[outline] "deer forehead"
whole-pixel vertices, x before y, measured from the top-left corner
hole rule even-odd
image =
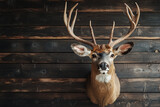
[[[94,46],[93,50],[91,51],[98,53],[107,53],[107,54],[111,52],[113,52],[113,50],[110,46],[103,44],[102,45],[98,45]]]

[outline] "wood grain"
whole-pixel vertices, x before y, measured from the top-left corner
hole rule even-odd
[[[1,26],[43,26],[41,25],[50,26],[64,26],[63,17],[63,12],[19,12],[15,11],[17,12],[0,12],[0,20]],[[129,24],[129,22],[127,16],[126,17],[125,13],[120,13],[114,12],[116,13],[97,12],[82,12],[78,14],[78,19],[77,17],[76,25],[85,26],[83,25],[88,26],[89,24],[89,20],[92,20],[92,25],[95,26],[111,26],[114,19],[115,22],[116,20],[116,26],[128,26]],[[141,13],[140,22],[139,20],[139,25],[144,26],[159,26],[160,24],[159,17],[160,19],[160,14],[158,13],[153,13],[149,12],[147,13]]]
[[[0,92],[85,92],[86,88],[86,78],[54,78],[35,78],[18,79],[14,78],[2,79],[1,77],[0,82]],[[121,88],[121,92],[152,92],[156,93],[157,91],[159,94],[160,90],[159,87],[160,79],[158,78],[138,78],[134,79],[120,79]]]
[[[54,53],[59,52],[65,52],[65,53],[69,52],[73,52],[70,46],[73,43],[80,43],[75,40],[0,40],[0,53],[10,52],[12,53],[16,53],[20,52],[20,53],[24,52],[29,53],[29,52],[33,53],[34,52],[38,53],[38,52],[42,53],[47,52],[45,53],[52,52]],[[160,42],[159,40],[126,40],[121,43],[115,46],[114,48],[116,48],[122,44],[127,42],[131,42],[132,41],[134,44],[134,46],[131,52],[151,52],[160,51]],[[104,39],[102,40],[97,40],[97,43],[100,44],[106,44],[108,43],[108,39]],[[90,47],[85,44],[84,45],[91,49],[91,47]]]
[[[98,106],[94,104],[90,102],[90,101],[86,95],[85,93],[0,93],[0,100],[1,98],[0,106],[5,107],[11,107],[9,106],[16,107],[37,107],[49,107],[64,107],[64,105],[67,107],[96,107]],[[124,107],[128,105],[131,107],[136,107],[134,106],[141,107],[146,107],[144,106],[152,107],[156,107],[160,106],[159,102],[160,100],[160,94],[158,93],[121,93],[121,94],[117,100],[114,104],[107,106],[110,107]],[[9,102],[11,103],[8,103]]]
[[[126,0],[117,2],[116,0],[110,0],[106,1],[100,0],[102,1],[94,0],[86,0],[88,1],[82,0],[68,0],[69,7],[73,6],[77,1],[79,4],[78,9],[79,7],[79,11],[88,12],[88,11],[91,12],[99,11],[102,12],[121,12],[125,10],[124,2],[125,3],[126,3],[131,6],[131,7],[135,9],[135,4],[133,3],[137,2],[141,8],[141,11],[146,12],[159,12],[159,6],[160,2],[157,0],[152,1],[148,0],[143,1],[131,0]],[[64,8],[64,1],[62,0],[13,0],[7,0],[9,1],[4,0],[0,0],[0,8],[5,9],[15,9],[13,10],[22,9],[20,10],[24,9],[29,11],[30,9],[37,10],[42,10],[47,12],[50,11],[62,11]]]
[[[91,71],[91,64],[0,64],[0,78],[87,78]],[[160,64],[115,64],[116,72],[119,78],[159,78],[160,76],[160,70],[159,68]]]
[[[7,26],[8,27],[2,26],[4,27],[0,27],[0,39],[73,39],[69,34],[65,26],[28,26],[27,27],[21,26],[23,27]],[[136,30],[134,32],[128,39],[160,39],[159,35],[160,31],[160,27],[158,26],[151,26],[153,27],[145,26],[138,26]],[[105,26],[93,26],[94,32],[95,30],[96,39],[109,39],[109,37],[111,30],[112,27],[107,25]],[[75,30],[75,34],[83,38],[87,39],[91,39],[91,35],[90,31],[89,26],[76,26],[74,32]],[[120,37],[128,32],[129,26],[116,26],[115,29],[114,34],[114,38]]]
[[[33,63],[31,64],[40,63],[57,63],[61,64],[70,63],[91,63],[91,60],[87,57],[82,58],[78,56],[73,53],[1,53],[0,56],[0,63],[23,63],[21,64],[28,63]],[[156,64],[160,63],[160,59],[158,51],[157,53],[141,52],[133,52],[126,55],[117,57],[114,62],[117,63],[150,63],[158,63]],[[73,56],[72,57],[72,58],[69,57]]]

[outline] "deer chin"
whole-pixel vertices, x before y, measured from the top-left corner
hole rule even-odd
[[[107,74],[100,74],[96,75],[96,79],[98,82],[105,83],[109,83],[111,79],[111,75],[110,75],[106,73]]]

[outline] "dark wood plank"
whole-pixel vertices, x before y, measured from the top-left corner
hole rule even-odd
[[[48,107],[46,106],[53,107],[64,107],[64,105],[67,107],[98,107],[98,106],[90,102],[90,101],[86,95],[85,93],[0,93],[0,97],[1,101],[0,102],[0,106],[5,107],[27,107]],[[160,94],[152,93],[121,93],[119,97],[115,103],[107,107],[124,107],[128,105],[131,107],[136,107],[134,106],[141,107],[146,107],[144,106],[151,107],[159,107],[160,105],[159,100],[160,102]],[[8,103],[9,102],[11,103]]]
[[[0,106],[5,107],[27,107],[48,107],[64,107],[64,105],[67,107],[98,107],[98,106],[90,102],[90,101],[86,95],[85,93],[0,93],[0,97],[1,101],[0,102]],[[121,93],[119,97],[115,103],[107,107],[124,107],[129,105],[131,107],[146,107],[144,106],[151,107],[159,107],[160,105],[159,100],[160,102],[160,94],[158,93]]]
[[[21,65],[19,64],[0,64],[0,74],[4,76],[1,76],[1,78],[7,78],[11,76],[12,77],[13,76],[17,78],[20,77],[19,74],[21,71]]]
[[[88,11],[93,12],[101,11],[105,12],[104,11],[108,12],[112,11],[117,12],[124,11],[124,3],[126,3],[132,7],[136,8],[134,3],[137,2],[141,8],[141,12],[142,11],[159,12],[159,6],[160,2],[157,0],[152,1],[148,0],[142,1],[138,0],[126,0],[122,1],[110,0],[106,1],[102,0],[101,1],[95,0],[68,0],[69,7],[73,6],[77,1],[79,4],[78,9],[79,7],[79,11],[83,11],[84,12]],[[50,11],[62,11],[64,8],[64,0],[1,0],[0,2],[0,6],[1,10],[4,9],[28,9],[28,10],[32,8],[34,10],[40,10],[40,9],[47,12]]]
[[[0,52],[2,53],[9,52],[13,53],[20,52],[27,52],[25,53],[32,52],[50,52],[68,52],[73,52],[70,46],[73,43],[79,43],[75,40],[0,40]],[[133,43],[134,41],[134,46],[132,50],[132,52],[152,52],[159,51],[160,49],[160,41],[158,40],[126,40],[116,46],[114,47],[116,48],[120,45],[124,43],[132,41]],[[97,43],[102,44],[106,44],[108,43],[108,39],[104,39],[102,40],[97,40]],[[91,47],[87,46],[87,47],[91,49]]]
[[[114,11],[115,12],[124,11],[125,9],[124,3],[126,3],[132,7],[136,8],[135,7],[135,4],[133,3],[137,2],[139,5],[141,9],[141,11],[153,11],[151,12],[155,11],[158,12],[160,8],[158,7],[160,3],[158,0],[151,1],[147,0],[143,1],[137,0],[139,1],[135,0],[125,0],[121,1],[113,0],[106,0],[108,1],[102,0],[101,1],[95,0],[79,0],[75,1],[73,0],[70,2],[69,0],[68,4],[70,8],[72,6],[76,3],[73,2],[78,2],[79,4],[79,6],[78,7],[80,11],[86,12],[87,11],[94,12],[101,11],[99,12],[105,11],[110,12]],[[62,11],[64,8],[64,1],[55,1],[49,0],[46,4],[46,6],[49,12],[50,11],[54,10],[57,11]]]
[[[22,27],[8,26],[6,27],[1,27],[0,30],[0,39],[73,39],[69,34],[65,26],[32,26]],[[158,26],[146,27],[148,26],[138,26],[136,30],[134,32],[128,39],[160,39],[159,35],[160,27]],[[97,39],[108,39],[111,31],[112,26],[93,26],[95,32],[96,38]],[[83,38],[87,39],[91,39],[89,26],[76,26],[74,32],[75,30],[75,34]],[[117,37],[120,37],[128,32],[129,26],[116,26],[115,29],[114,34],[114,38],[117,39]]]
[[[23,25],[24,26],[32,25],[37,26],[43,25],[52,26],[50,25],[57,26],[64,26],[63,17],[63,12],[0,12],[0,20],[1,26],[8,26],[12,25],[21,26]],[[116,13],[96,12],[79,12],[77,20],[76,25],[87,25],[88,27],[89,21],[90,20],[92,20],[93,25],[99,25],[101,26],[112,25],[113,20],[116,21],[116,26],[125,26],[129,25],[129,22],[127,16],[126,17],[125,13]],[[156,26],[160,25],[160,20],[159,22],[160,14],[158,13],[154,13],[149,12],[145,13],[141,13],[141,15],[139,23],[142,26]]]
[[[0,78],[87,78],[91,71],[91,64],[0,64]],[[116,72],[119,78],[158,78],[160,77],[159,68],[160,65],[158,64],[115,64],[116,70]]]
[[[22,8],[44,8],[42,7],[46,4],[45,3],[43,0],[0,0],[0,8],[5,9],[3,8],[7,9]]]
[[[86,78],[48,78],[35,78],[37,79],[30,78],[24,79],[8,78],[2,79],[1,77],[0,82],[0,92],[85,92],[86,88]],[[134,79],[120,79],[121,88],[121,92],[152,92],[156,93],[157,91],[159,94],[160,90],[159,88],[160,78],[146,78],[148,79],[140,78],[136,78]]]
[[[73,53],[1,53],[0,56],[0,63],[35,63],[57,63],[61,64],[68,63],[91,63],[91,59],[90,61],[89,57],[84,57],[82,58]],[[129,54],[124,56],[120,56],[115,59],[115,63],[160,63],[159,55],[158,51],[157,53],[139,52],[132,52]],[[72,57],[72,58],[69,57],[73,56]]]
[[[45,64],[35,65],[29,64],[25,64],[21,66],[22,73],[29,73],[28,76],[29,76],[33,75],[37,77],[41,76],[37,74],[41,74],[43,78],[44,77],[48,77],[57,78],[61,77],[64,78],[69,77],[71,78],[76,77],[74,78],[82,77],[80,78],[88,77],[88,76],[90,73],[91,69],[91,65],[89,64],[57,64],[51,65]],[[159,64],[115,64],[116,70],[116,72],[119,78],[149,78],[160,77],[159,68]]]

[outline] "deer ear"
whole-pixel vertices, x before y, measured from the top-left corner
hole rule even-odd
[[[121,45],[116,49],[116,53],[119,55],[125,55],[129,53],[132,49],[132,48],[134,45],[134,43],[132,42],[128,42],[126,43]]]
[[[72,46],[71,47],[75,54],[76,54],[81,57],[90,56],[91,50],[84,46],[79,44],[74,43],[70,45]]]

